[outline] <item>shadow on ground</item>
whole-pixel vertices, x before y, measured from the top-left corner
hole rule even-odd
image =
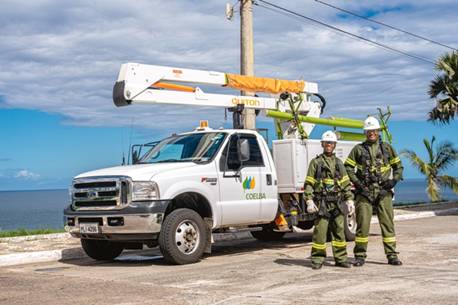
[[[156,248],[144,250],[125,250],[122,255],[113,261],[97,261],[85,256],[82,248],[75,248],[63,250],[61,262],[79,266],[92,266],[92,265],[113,267],[114,266],[124,267],[133,265],[138,266],[168,266],[170,265],[162,256],[157,246]],[[223,241],[213,244],[211,255],[206,255],[203,259],[210,256],[235,256],[242,255],[248,252],[253,252],[268,249],[280,249],[300,247],[307,243],[310,243],[312,239],[311,233],[305,233],[301,234],[287,234],[284,239],[280,241],[264,242],[253,239],[247,239],[235,241]]]

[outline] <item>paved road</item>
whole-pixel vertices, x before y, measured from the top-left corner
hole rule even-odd
[[[368,263],[362,268],[343,269],[334,267],[331,259],[320,271],[311,270],[309,259],[311,234],[289,236],[283,243],[262,243],[252,240],[219,243],[214,248],[214,253],[198,264],[182,266],[167,266],[157,251],[142,252],[141,255],[129,253],[113,263],[101,263],[87,259],[63,262],[35,264],[0,268],[0,304],[244,304],[360,304],[426,304],[457,305],[458,299],[458,214],[398,222],[397,227],[399,244],[398,248],[405,265],[401,267],[388,266],[384,257],[379,228],[374,224],[370,238]]]

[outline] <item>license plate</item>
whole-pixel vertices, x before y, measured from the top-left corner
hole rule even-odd
[[[80,226],[80,233],[85,234],[95,234],[99,233],[99,228],[98,223],[81,223]]]

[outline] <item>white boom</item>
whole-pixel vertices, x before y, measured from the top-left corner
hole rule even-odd
[[[126,63],[121,66],[118,78],[113,90],[113,101],[117,107],[133,104],[175,104],[193,106],[206,106],[230,108],[239,105],[243,105],[247,108],[266,110],[277,110],[285,112],[290,109],[290,104],[278,98],[278,94],[272,94],[268,97],[248,96],[214,93],[207,93],[198,87],[194,87],[190,85],[199,84],[207,86],[227,87],[228,83],[228,74],[220,72],[141,64],[135,63]],[[303,101],[297,111],[303,115],[314,117],[319,117],[321,112],[321,103],[311,101],[311,96],[318,93],[318,87],[316,83],[308,82],[303,82],[303,89],[301,93]],[[314,124],[302,123],[304,131],[308,134],[313,130]],[[275,83],[283,80],[268,79],[264,79]],[[262,89],[252,91],[266,93]]]

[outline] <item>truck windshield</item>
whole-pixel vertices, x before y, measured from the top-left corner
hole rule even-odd
[[[211,132],[209,133],[197,133],[173,136],[165,139],[160,142],[150,151],[141,158],[138,163],[154,163],[177,162],[205,162],[212,159],[225,139],[225,133],[219,132]]]

